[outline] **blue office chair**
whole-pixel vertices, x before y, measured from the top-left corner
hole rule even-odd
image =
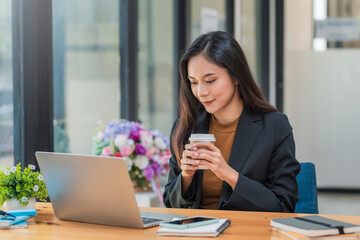
[[[299,173],[296,178],[297,179],[298,187],[299,199],[296,205],[295,213],[305,213],[318,214],[317,186],[316,181],[315,165],[309,162],[301,163],[301,169]]]

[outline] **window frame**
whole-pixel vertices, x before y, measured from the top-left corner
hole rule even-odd
[[[12,27],[13,47],[13,91],[14,113],[14,160],[15,164],[21,163],[23,169],[27,164],[32,164],[39,168],[35,157],[35,151],[53,151],[53,114],[52,55],[52,1],[30,0],[25,1],[19,0],[12,0],[12,19],[13,23]]]

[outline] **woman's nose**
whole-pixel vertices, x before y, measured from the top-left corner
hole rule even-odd
[[[207,88],[206,84],[199,83],[198,88],[198,96],[200,97],[208,95],[209,91],[208,93],[208,86]]]

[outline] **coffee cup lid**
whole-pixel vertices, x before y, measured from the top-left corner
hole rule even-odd
[[[215,142],[216,140],[213,134],[191,134],[191,137],[190,135],[189,141],[206,142]]]

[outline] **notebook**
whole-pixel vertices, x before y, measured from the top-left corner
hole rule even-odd
[[[303,235],[291,232],[273,228],[275,231],[276,232],[275,235],[273,235],[271,239],[283,240],[281,239],[288,240],[290,239],[295,240],[359,240],[360,235],[359,235],[355,233],[346,234],[336,235],[330,235],[315,237],[310,237]]]
[[[183,218],[187,216],[181,215],[153,212],[147,212],[139,211],[132,184],[125,162],[121,158],[60,153],[40,152],[36,152],[36,157],[43,175],[44,179],[54,210],[55,216],[60,219],[133,228],[144,228],[156,226],[161,222],[172,220],[174,218]]]
[[[271,226],[276,228],[282,230],[293,232],[299,234],[310,237],[315,237],[329,235],[334,235],[345,234],[349,233],[360,232],[360,226],[346,222],[338,221],[316,215],[312,215],[303,217],[281,218],[271,219]]]
[[[27,215],[32,216],[36,216],[37,214],[36,209],[14,209],[16,210],[11,210],[5,211],[8,213],[14,216],[25,216]]]
[[[25,220],[31,218],[31,216],[17,216],[14,220],[2,219],[0,219],[0,229],[7,228],[26,228],[27,226]]]
[[[27,224],[25,220],[35,216],[37,215],[37,213],[35,209],[19,209],[15,210],[9,210],[5,213],[12,214],[10,215],[15,216],[15,220],[0,218],[0,229],[5,229],[12,228],[10,229],[21,228],[27,228]]]
[[[211,237],[215,237],[217,236],[227,228],[230,224],[230,220],[228,219],[221,219],[218,223],[202,226],[186,229],[179,229],[161,228],[157,230],[157,235],[162,236],[192,236]]]

